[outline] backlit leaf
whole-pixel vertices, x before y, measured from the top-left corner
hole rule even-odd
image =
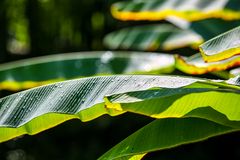
[[[127,28],[111,33],[106,36],[104,40],[106,46],[111,49],[124,49],[137,50],[146,51],[167,50],[171,50],[190,46],[193,48],[197,48],[201,43],[202,45],[203,40],[200,35],[199,35],[193,31],[188,29],[184,30],[178,28],[172,25],[166,24],[163,24],[159,25],[150,25],[142,26]]]
[[[200,89],[195,83],[180,89],[156,89],[145,91],[132,92],[114,95],[108,97],[108,103],[112,103],[112,105],[118,105],[124,111],[129,111],[135,113],[143,114],[149,116],[159,119],[142,128],[118,144],[100,158],[101,159],[128,159],[125,157],[140,155],[159,150],[166,149],[184,144],[195,142],[207,139],[214,136],[240,130],[240,116],[238,110],[240,94],[239,89],[233,90],[219,89],[209,85],[210,86],[199,85]],[[177,117],[181,119],[176,119]]]
[[[212,62],[226,59],[232,57],[232,56],[240,54],[240,27],[237,27],[214,38],[200,45],[200,50],[204,60],[207,62]]]
[[[144,90],[155,87],[175,88],[191,84],[197,81],[203,81],[200,79],[186,78],[166,76],[111,76],[99,77],[85,78],[57,83],[32,89],[17,93],[4,98],[0,99],[0,142],[25,134],[35,134],[47,129],[55,126],[69,119],[77,118],[83,121],[89,121],[103,114],[107,114],[114,115],[124,113],[121,111],[117,111],[105,108],[103,96],[132,91]]]
[[[233,67],[240,66],[240,56],[238,55],[236,55],[228,59],[220,61],[214,62],[210,62],[208,63],[204,61],[200,53],[199,53],[187,58],[179,55],[175,55],[176,63],[176,68],[182,71],[183,72],[190,74],[196,74],[194,75],[200,74],[204,74],[209,72],[222,71]]]
[[[225,20],[229,20],[240,19],[240,13],[239,2],[236,0],[153,0],[149,1],[143,0],[133,0],[129,1],[124,1],[113,4],[111,11],[113,16],[118,19],[123,20],[161,20],[165,19],[170,16],[175,16],[190,21],[195,21],[210,18],[221,18]]]
[[[129,52],[112,52],[86,52],[80,53],[62,54],[29,59],[0,65],[0,89],[11,90],[16,91],[34,87],[42,85],[74,78],[90,76],[94,75],[113,74],[128,74],[132,73],[136,74],[145,73],[143,74],[152,73],[167,73],[171,72],[174,68],[174,60],[173,56],[164,54],[149,53]]]

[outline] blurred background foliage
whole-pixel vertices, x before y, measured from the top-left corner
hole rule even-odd
[[[109,11],[110,5],[117,0],[89,0],[85,1],[69,0],[70,1],[62,0],[2,0],[0,3],[0,25],[1,23],[0,32],[0,62],[12,61],[13,60],[56,53],[80,51],[93,50],[103,50],[102,39],[105,34],[113,30],[118,25],[117,21],[112,18]]]
[[[80,51],[105,50],[103,43],[103,39],[106,34],[124,27],[140,24],[150,24],[156,22],[121,22],[112,18],[110,14],[110,5],[119,0],[0,0],[0,63],[26,58],[58,53]],[[0,144],[0,160],[41,160],[45,159],[58,160],[77,160],[75,159],[88,160],[95,159],[126,137],[141,127],[152,121],[152,119],[134,114],[127,114],[121,116],[112,118],[108,116],[104,116],[90,122],[82,123],[78,120],[73,120],[65,123],[57,127],[34,136],[26,136],[19,138]],[[196,144],[192,144],[148,155],[145,159],[163,159],[167,160],[178,159],[194,159],[199,160],[206,159],[220,159],[227,156],[230,159],[240,159],[239,136],[239,132],[234,134],[211,139],[207,141]],[[195,53],[194,49],[185,48],[181,51]]]

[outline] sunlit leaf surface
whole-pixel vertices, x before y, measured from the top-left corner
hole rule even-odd
[[[169,148],[184,144],[203,140],[213,136],[219,135],[238,130],[240,130],[240,115],[238,111],[239,109],[240,98],[239,89],[234,90],[224,89],[220,89],[213,85],[205,85],[192,84],[180,89],[156,89],[145,91],[141,91],[119,94],[108,97],[109,103],[112,103],[112,106],[118,106],[117,111],[120,107],[123,111],[127,111],[142,114],[153,117],[158,119],[138,131],[121,142],[101,157],[100,159],[115,159],[117,156],[119,159],[131,156],[141,155],[150,152]],[[175,117],[181,118],[176,120]]]
[[[99,160],[114,160],[112,159],[123,160],[128,159],[132,156],[135,157],[138,155],[142,155],[151,152],[170,148],[185,144],[204,140],[209,138],[215,136],[222,134],[239,130],[239,126],[233,126],[235,127],[220,124],[207,120],[198,118],[194,118],[190,118],[176,119],[172,118],[156,120],[144,127],[125,139],[115,146],[109,151],[99,158]],[[141,158],[136,159],[140,160]]]
[[[128,74],[132,73],[136,74],[143,73],[167,73],[171,72],[174,68],[174,60],[173,56],[164,54],[149,53],[129,52],[112,52],[108,51],[106,52],[88,52],[78,53],[62,54],[24,60],[0,65],[0,89],[11,90],[15,91],[30,88],[63,80],[89,76],[95,75],[112,74]]]
[[[141,135],[133,136],[133,139],[140,138],[144,138],[146,145],[139,145],[140,141],[128,140],[121,142],[125,145],[117,147],[117,152],[110,152],[110,159],[120,158],[137,159],[142,158],[147,152],[172,147],[182,144],[198,141],[213,136],[233,131],[238,130],[239,126],[238,122],[232,122],[228,120],[240,121],[240,115],[238,111],[238,106],[240,102],[239,86],[235,86],[236,82],[232,79],[233,85],[220,81],[172,76],[161,76],[123,75],[121,76],[103,76],[79,79],[61,82],[28,90],[0,99],[0,142],[8,140],[24,134],[33,135],[57,125],[65,121],[75,118],[84,121],[89,121],[98,117],[104,114],[108,114],[114,116],[127,112],[131,112],[141,114],[160,119],[150,124],[138,132]],[[173,119],[176,118],[183,118],[190,117],[190,119]],[[214,111],[205,110],[206,107]],[[109,156],[108,152],[104,157]],[[143,137],[148,135],[148,139]],[[151,143],[155,139],[155,143]]]
[[[107,95],[132,91],[143,90],[155,87],[163,87],[174,88],[188,85],[200,80],[190,78],[186,78],[165,76],[142,76],[110,76],[86,78],[62,82],[28,90],[0,99],[0,142],[10,139],[23,134],[34,134],[52,127],[65,121],[74,118],[78,118],[83,121],[87,121],[95,118],[103,114],[108,113],[112,115],[119,114],[105,108],[104,105],[103,97]]]
[[[240,54],[240,27],[237,27],[214,38],[200,45],[200,50],[202,54],[204,60],[208,62],[212,62],[226,59],[238,54]]]
[[[160,25],[150,25],[142,26],[127,28],[111,33],[106,36],[104,40],[106,46],[111,49],[122,49],[139,50],[143,51],[170,50],[181,48],[189,46],[193,48],[197,48],[203,41],[202,37],[193,31],[188,29],[184,30],[178,28],[172,25],[168,24],[162,24]]]
[[[239,2],[236,0],[153,0],[149,1],[143,0],[133,0],[129,1],[124,1],[116,3],[112,6],[112,15],[116,18],[122,20],[161,20],[165,19],[170,16],[175,16],[190,21],[195,21],[204,19],[209,18],[221,18],[227,20],[240,19],[240,11]]]
[[[238,55],[237,55],[225,60],[214,62],[210,62],[208,63],[204,61],[200,53],[198,53],[188,58],[177,55],[175,56],[176,60],[176,68],[186,73],[191,74],[204,74],[209,72],[222,71],[233,67],[240,66],[240,56]]]
[[[236,121],[240,121],[240,112],[238,112],[240,101],[240,92],[239,88],[231,90],[227,87],[227,89],[219,89],[218,87],[209,85],[207,86],[202,85],[196,86],[196,83],[185,88],[169,89],[157,89],[145,91],[138,91],[118,94],[108,97],[109,102],[114,106],[118,106],[117,110],[128,111],[132,112],[146,115],[155,118],[182,117],[191,111],[203,107],[210,107],[219,112],[225,115],[229,120]],[[146,107],[150,105],[152,107]],[[111,109],[115,109],[112,106]]]

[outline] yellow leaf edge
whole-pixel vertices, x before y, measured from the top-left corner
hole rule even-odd
[[[195,65],[187,63],[180,55],[175,55],[175,65],[177,69],[185,73],[194,75],[198,75],[205,74],[211,72],[221,71],[224,70],[238,66],[240,66],[240,57],[235,58],[229,61],[228,61],[221,63],[210,63],[208,66],[204,67],[198,67]]]
[[[114,18],[125,21],[134,20],[134,21],[147,20],[154,21],[163,20],[170,16],[175,16],[180,18],[191,22],[193,21],[197,21],[210,18],[220,18],[224,20],[236,20],[240,19],[240,12],[227,9],[210,11],[208,12],[203,12],[195,10],[190,12],[188,11],[178,11],[170,9],[168,9],[160,11],[140,11],[136,12],[128,11],[119,11],[117,7],[113,4],[111,7],[111,14],[112,14]]]

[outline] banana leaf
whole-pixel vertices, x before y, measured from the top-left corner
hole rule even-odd
[[[220,18],[226,20],[233,20],[240,19],[240,11],[239,2],[236,0],[178,0],[153,0],[149,1],[143,0],[132,0],[130,1],[126,1],[120,2],[113,4],[111,10],[112,14],[116,19],[125,20],[151,20],[153,21],[166,19],[167,17],[172,16],[178,17],[184,19],[188,21],[196,21],[209,18]]]
[[[132,74],[130,73],[138,74],[142,73],[146,74],[161,73],[171,73],[174,69],[174,60],[173,56],[164,54],[149,53],[129,52],[112,52],[108,51],[106,52],[93,52],[62,54],[48,56],[42,57],[23,60],[15,62],[12,62],[0,65],[0,89],[16,91],[30,88],[42,85],[74,78],[90,76],[94,75],[113,74]]]
[[[238,88],[236,85],[229,85],[222,83],[200,79],[175,77],[169,76],[132,76],[128,76],[110,76],[86,78],[61,82],[36,88],[17,93],[4,98],[0,99],[0,141],[4,141],[23,134],[35,134],[46,129],[50,128],[67,120],[74,118],[78,118],[83,121],[87,121],[95,118],[103,114],[108,113],[112,115],[116,113],[115,109],[107,109],[104,105],[104,96],[114,94],[148,89],[156,87],[171,88],[176,88],[189,85],[198,81],[205,81],[206,83],[229,87]],[[119,114],[123,113],[120,110]]]
[[[197,75],[200,74],[205,74],[211,72],[222,71],[235,67],[240,66],[240,56],[238,55],[236,55],[228,59],[220,61],[214,62],[210,62],[208,63],[204,62],[200,53],[198,53],[190,57],[186,57],[188,58],[179,55],[175,55],[176,67],[178,69],[185,73]]]
[[[200,51],[202,55],[204,60],[207,62],[213,62],[226,59],[232,57],[232,56],[240,54],[240,27],[237,27],[216,37],[200,45]]]
[[[119,113],[114,110],[112,112],[104,106],[104,101],[103,97],[107,95],[131,91],[144,90],[155,87],[167,87],[174,88],[184,86],[196,82],[198,79],[164,76],[132,76],[113,76],[85,78],[61,82],[24,91],[0,99],[0,142],[25,134],[35,134],[47,129],[55,126],[69,119],[77,118],[83,121],[88,121],[98,117],[100,115],[109,113],[110,115],[121,114],[122,112]]]
[[[221,124],[211,121],[205,119],[192,117],[186,118],[173,118],[159,119],[154,121],[136,132],[122,141],[98,159],[101,160],[128,160],[130,159],[139,160],[144,157],[147,153],[175,147],[186,144],[191,143],[202,141],[212,137],[224,134],[231,132],[239,131],[240,127],[239,126],[240,122],[236,123],[229,121],[225,124]],[[232,123],[235,125],[228,125]]]
[[[148,51],[171,50],[191,46],[189,47],[196,48],[201,44],[203,43],[203,40],[200,35],[189,29],[183,30],[169,24],[160,24],[158,25],[148,25],[135,27],[125,28],[115,32],[109,34],[105,37],[104,42],[107,47],[111,49],[137,50]]]
[[[117,31],[112,32],[105,36],[104,41],[105,46],[110,49],[116,50],[117,49],[129,50],[150,51],[161,51],[172,50],[186,47],[190,47],[194,49],[198,49],[198,46],[204,42],[221,34],[231,29],[240,25],[240,21],[232,21],[230,22],[219,19],[208,19],[194,22],[190,23],[184,20],[178,19],[180,18],[174,18],[172,17],[167,20],[172,23],[178,27],[168,24],[164,24],[146,25],[124,28]]]
[[[155,118],[163,118],[176,117],[180,118],[182,117],[191,111],[203,107],[210,107],[219,112],[225,115],[229,120],[234,121],[240,121],[240,112],[238,112],[240,101],[240,94],[239,86],[235,89],[227,87],[216,88],[216,86],[205,86],[200,84],[189,85],[188,86],[175,89],[156,89],[145,91],[139,91],[117,94],[108,97],[107,100],[110,108],[119,111],[127,111],[146,115]],[[152,107],[146,107],[150,105]]]
[[[48,85],[20,92],[0,99],[0,142],[8,140],[24,134],[33,135],[50,128],[70,119],[79,119],[83,121],[90,121],[104,114],[115,116],[128,112],[132,112],[146,115],[156,118],[161,118],[159,121],[154,122],[140,133],[144,135],[149,135],[152,127],[152,131],[156,131],[153,137],[157,136],[160,137],[156,142],[160,142],[166,135],[170,138],[175,135],[180,135],[178,131],[188,124],[190,128],[201,131],[203,127],[207,128],[199,134],[190,134],[184,135],[185,138],[178,138],[170,142],[167,146],[167,148],[182,144],[193,142],[205,139],[209,137],[238,130],[237,126],[228,120],[239,120],[240,116],[239,112],[236,112],[239,101],[239,91],[240,87],[236,85],[234,81],[230,84],[220,81],[182,77],[166,76],[154,76],[130,75],[128,76],[103,76],[77,79]],[[141,152],[137,149],[130,149],[131,154],[125,154],[125,151],[129,152],[128,148],[122,152],[112,155],[113,159],[125,157],[137,159],[143,157],[149,150],[145,148],[152,147],[147,145],[146,147],[139,146]],[[216,110],[213,115],[204,114],[196,116],[190,113],[200,108],[208,106]],[[171,126],[172,122],[177,130],[171,134],[167,134],[173,127],[167,128],[165,126]],[[224,121],[222,118],[215,118],[219,113],[223,114],[227,117]],[[150,151],[162,149],[161,142]],[[163,120],[162,118],[184,118],[189,117],[191,119],[176,120],[178,119],[169,119]],[[199,123],[200,127],[194,127],[196,123]],[[128,143],[131,148],[132,144]],[[178,109],[175,107],[183,107]]]
[[[196,88],[196,84],[184,87],[180,89],[158,89],[125,93],[114,95],[107,97],[108,102],[112,104],[108,105],[113,109],[116,105],[115,109],[119,111],[119,109],[149,116],[159,119],[152,122],[124,140],[114,147],[99,159],[128,159],[131,157],[139,159],[147,153],[159,150],[166,149],[188,143],[204,140],[214,136],[240,130],[240,116],[238,111],[238,107],[240,103],[239,98],[239,89],[235,90],[223,89],[216,88],[213,86],[206,86],[200,85],[204,88]],[[181,119],[176,119],[177,117]]]

